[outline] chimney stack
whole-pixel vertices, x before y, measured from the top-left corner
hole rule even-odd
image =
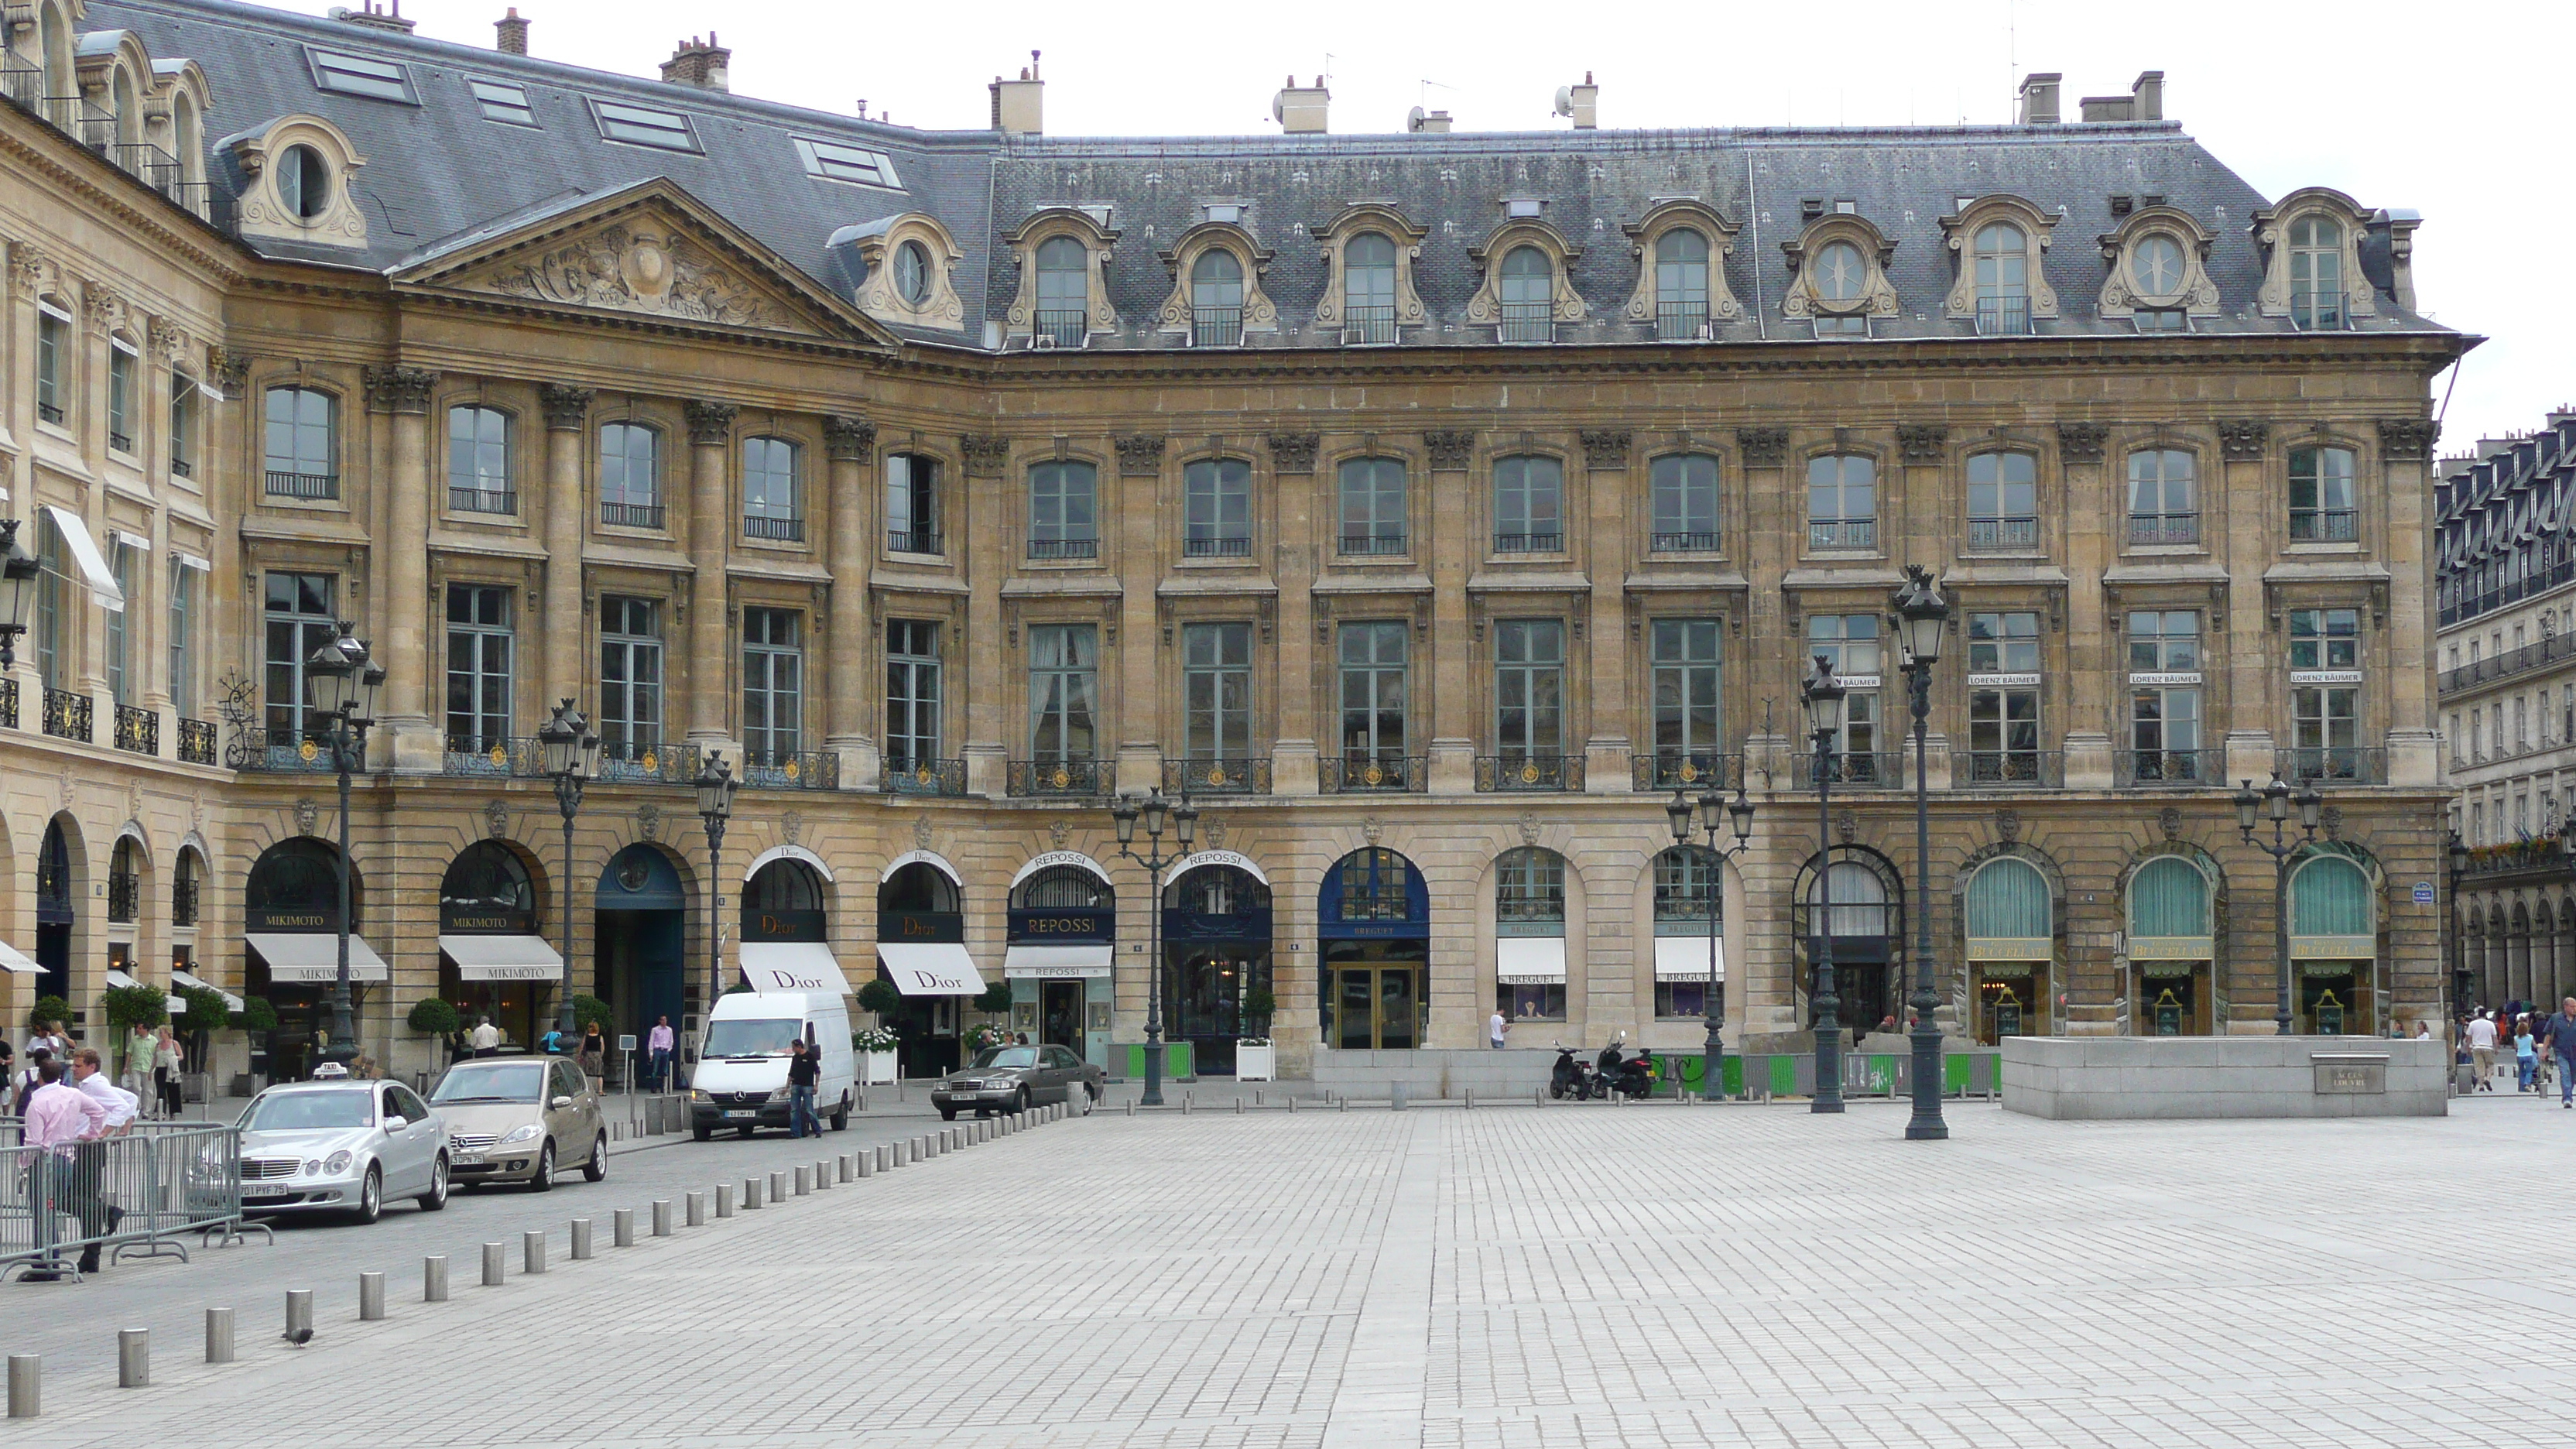
[[[2163,105],[2165,73],[2159,70],[2144,71],[2133,81],[2131,119],[2141,121],[2161,121],[2164,117]]]
[[[1291,74],[1274,98],[1274,116],[1286,134],[1322,134],[1328,130],[1327,119],[1329,96],[1323,77],[1318,76],[1312,87],[1299,87]]]
[[[2061,73],[2030,73],[2022,82],[2019,93],[2018,123],[2025,125],[2054,125],[2060,122],[2060,91]]]
[[[1040,51],[1032,49],[1030,66],[1022,69],[1016,82],[996,76],[989,88],[991,103],[991,130],[1006,134],[1043,135],[1042,114],[1043,85],[1039,68]]]
[[[529,21],[521,17],[513,5],[500,21],[495,22],[497,51],[504,53],[522,55],[528,54],[528,39]]]
[[[715,32],[711,31],[703,41],[692,38],[680,42],[672,58],[661,65],[661,75],[664,82],[720,92],[729,91],[729,70],[730,50],[719,45]]]
[[[1598,120],[1598,87],[1594,82],[1592,72],[1587,71],[1583,82],[1579,85],[1567,87],[1559,92],[1557,113],[1570,117],[1574,129],[1596,129]]]
[[[377,10],[375,0],[362,0],[362,8],[355,10],[337,6],[328,12],[330,18],[354,25],[409,34],[414,30],[416,22],[402,17],[399,11],[399,0],[392,0],[388,10]]]

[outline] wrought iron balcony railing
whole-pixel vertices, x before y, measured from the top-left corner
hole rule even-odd
[[[1811,520],[1808,525],[1810,549],[1820,551],[1872,549],[1876,547],[1876,521],[1872,519],[1851,519],[1847,520]]]
[[[1032,345],[1041,347],[1080,348],[1086,344],[1088,328],[1086,312],[1078,309],[1040,309],[1035,312]]]
[[[515,515],[518,511],[515,491],[507,489],[490,489],[450,485],[449,506],[451,511],[503,515]]]
[[[621,742],[602,746],[596,779],[619,783],[690,785],[700,771],[700,747],[694,744]]]
[[[930,759],[912,760],[895,755],[884,760],[880,776],[880,788],[883,793],[932,796],[961,796],[966,793],[966,765],[964,759]]]
[[[2028,335],[2033,331],[2029,298],[2025,296],[1982,296],[1977,299],[1977,324],[1980,335]]]
[[[532,737],[493,737],[449,736],[445,745],[443,771],[447,775],[498,777],[537,777],[546,774],[540,742]]]
[[[2204,787],[2224,784],[2222,752],[2211,748],[2155,751],[2122,750],[2114,752],[2115,783],[2121,787],[2152,786]]]
[[[2309,509],[2292,511],[2289,516],[2289,538],[2295,542],[2352,542],[2358,539],[2358,512],[2354,510]]]
[[[1660,340],[1700,340],[1710,334],[1710,314],[1706,301],[1658,301],[1656,305],[1656,337]]]
[[[1860,789],[1896,788],[1904,784],[1903,771],[1904,756],[1899,752],[1863,752],[1845,751],[1827,755],[1826,765],[1831,782],[1840,787]],[[1814,757],[1811,751],[1806,754],[1799,771],[1801,782],[1811,787],[1814,781]]]
[[[1680,789],[1692,791],[1725,790],[1733,788],[1742,782],[1743,756],[1717,752],[1661,752],[1632,754],[1632,789],[1641,792]]]
[[[1969,546],[1973,549],[2021,549],[2036,548],[2039,539],[2038,520],[2034,517],[1971,518],[1969,528]]]
[[[1043,761],[1009,761],[1006,770],[1006,793],[1014,797],[1099,798],[1114,792],[1116,771],[1114,761],[1068,760]]]
[[[2296,783],[2375,785],[2386,783],[2386,750],[2382,747],[2299,747],[2275,749],[2275,768],[2284,779]]]
[[[1340,535],[1338,552],[1343,556],[1378,557],[1401,556],[1407,552],[1407,538],[1402,532],[1387,533],[1377,532],[1355,534],[1346,532]]]
[[[183,873],[175,876],[172,883],[171,924],[175,927],[186,927],[198,924],[200,909],[200,881],[193,875]]]
[[[113,744],[118,749],[135,753],[157,756],[159,752],[160,718],[156,712],[120,704],[115,707]]]
[[[178,737],[178,759],[184,763],[206,766],[215,766],[217,749],[215,725],[211,721],[183,718],[179,720]]]
[[[1343,336],[1344,345],[1386,345],[1398,341],[1395,306],[1388,304],[1351,306],[1348,310]]]
[[[665,510],[664,506],[619,502],[604,502],[600,505],[602,525],[657,531],[665,527]]]
[[[1031,539],[1028,543],[1028,557],[1033,560],[1072,560],[1097,558],[1098,552],[1098,539],[1083,538]]]
[[[1184,538],[1184,557],[1249,557],[1252,541],[1248,534],[1231,536],[1189,536]]]
[[[2056,750],[1959,750],[1951,752],[1952,789],[2020,788],[2048,789],[2063,788],[2063,753]]]
[[[1658,553],[1679,552],[1712,552],[1720,549],[1720,533],[1712,529],[1674,532],[1655,532],[1650,535],[1650,552]]]
[[[240,771],[327,773],[337,770],[330,743],[303,729],[248,726],[237,729],[227,752],[227,765]]]
[[[1547,302],[1504,302],[1499,305],[1498,341],[1510,344],[1546,344],[1554,341],[1553,303]]]
[[[1585,758],[1580,755],[1508,754],[1475,758],[1475,788],[1480,792],[1554,792],[1581,791],[1585,784]]]
[[[909,553],[937,556],[943,552],[941,536],[935,529],[891,530],[888,536],[888,548],[890,552]]]
[[[1412,793],[1427,790],[1427,757],[1405,756],[1355,754],[1342,756],[1327,756],[1319,761],[1321,793],[1336,794],[1365,793]]]
[[[268,496],[310,500],[330,500],[339,497],[339,481],[336,475],[270,469],[265,472],[265,491]]]
[[[1495,553],[1555,553],[1563,550],[1563,535],[1559,532],[1499,532],[1493,535],[1493,547]]]
[[[16,678],[0,679],[0,725],[12,729],[20,728],[20,685]]]
[[[1268,795],[1271,791],[1272,764],[1267,758],[1195,758],[1186,760],[1164,760],[1162,767],[1162,787],[1167,793]]]
[[[1196,348],[1237,346],[1241,343],[1243,327],[1243,311],[1242,307],[1193,306],[1189,345]]]
[[[743,537],[771,541],[802,542],[806,536],[803,518],[760,515],[746,515],[742,521]]]
[[[94,742],[93,702],[90,696],[69,691],[47,688],[43,697],[42,732],[50,736],[75,740],[86,743]]]
[[[111,923],[130,923],[136,920],[139,906],[139,878],[134,872],[110,872],[107,881],[107,917]]]
[[[2200,517],[2197,513],[2174,514],[2148,514],[2132,513],[2129,517],[2129,541],[2132,546],[2191,545],[2200,542]]]
[[[839,754],[829,751],[767,752],[747,751],[746,766],[742,773],[743,786],[750,789],[831,791],[838,788]]]

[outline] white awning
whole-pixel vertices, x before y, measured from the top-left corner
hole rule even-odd
[[[133,987],[140,984],[134,976],[122,970],[110,969],[106,974],[106,983],[110,989]]]
[[[762,993],[823,992],[851,995],[855,993],[827,944],[816,942],[743,942],[739,948],[741,970],[753,991]]]
[[[1112,975],[1114,947],[1105,943],[1072,945],[1009,945],[1003,966],[1006,979],[1055,979],[1108,978]]]
[[[236,1011],[241,1009],[243,1004],[240,998],[213,986],[200,978],[188,972],[173,970],[172,975],[173,986],[215,991],[224,1000],[227,1010]]]
[[[1011,880],[1011,888],[1015,889],[1023,882],[1040,871],[1059,866],[1069,866],[1089,873],[1104,884],[1111,884],[1111,879],[1106,870],[1093,858],[1082,852],[1067,850],[1043,852],[1022,865]]]
[[[1168,869],[1166,882],[1176,882],[1191,871],[1208,867],[1230,867],[1241,870],[1266,887],[1271,884],[1261,867],[1249,857],[1237,852],[1218,849],[1202,849],[1184,858]]]
[[[880,943],[877,948],[880,959],[903,995],[962,996],[979,995],[986,987],[964,945],[955,943]]]
[[[558,981],[563,975],[563,961],[558,952],[540,937],[529,935],[440,935],[439,949],[456,963],[460,981]]]
[[[1655,979],[1659,981],[1681,981],[1704,982],[1710,978],[1709,936],[1671,936],[1656,938],[1655,963]],[[1723,937],[1717,941],[1717,976],[1723,982],[1725,967]]]
[[[88,585],[97,604],[108,611],[123,612],[124,599],[120,588],[102,553],[78,515],[55,505],[43,505],[55,524],[80,573]]]
[[[34,960],[7,943],[0,941],[0,969],[15,974],[40,974],[43,968]]]
[[[272,982],[295,984],[333,983],[337,978],[337,935],[328,933],[250,933],[245,939],[267,961]],[[349,937],[351,981],[363,983],[381,983],[389,980],[389,968],[358,934]]]
[[[182,567],[199,572],[211,572],[211,562],[203,557],[185,551],[173,550],[171,554]]]
[[[1497,940],[1498,983],[1508,985],[1535,985],[1562,984],[1566,981],[1565,942],[1563,937],[1504,937]]]

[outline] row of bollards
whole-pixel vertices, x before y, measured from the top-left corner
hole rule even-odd
[[[735,1217],[737,1208],[753,1210],[887,1172],[1069,1116],[1069,1104],[1032,1109],[1028,1114],[979,1121],[755,1177],[714,1186],[714,1217]],[[42,1411],[42,1356],[12,1353],[7,1360],[7,1417],[38,1418]],[[118,1330],[118,1384],[126,1389],[150,1386],[150,1332],[142,1327]],[[708,1193],[690,1190],[679,1205],[667,1197],[650,1203],[650,1236],[672,1237],[677,1217],[694,1229],[708,1221]],[[230,1306],[205,1309],[204,1360],[211,1365],[236,1362],[236,1313]],[[283,1341],[300,1348],[314,1337],[314,1290],[286,1290]],[[379,1270],[359,1273],[359,1320],[373,1322],[387,1319],[386,1275]],[[422,1302],[450,1302],[448,1257],[430,1254],[422,1259]],[[548,1272],[548,1233],[529,1229],[521,1234],[521,1274],[534,1275]],[[481,1283],[498,1287],[506,1280],[507,1244],[495,1241],[482,1244]],[[595,1222],[586,1216],[569,1222],[570,1259],[583,1262],[594,1258]],[[619,1207],[612,1214],[612,1244],[619,1249],[635,1246],[636,1209]]]

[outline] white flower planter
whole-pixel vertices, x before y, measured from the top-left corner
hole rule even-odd
[[[1239,1081],[1270,1081],[1275,1079],[1276,1046],[1267,1044],[1257,1045],[1239,1043],[1236,1048],[1236,1076]]]
[[[869,1085],[894,1084],[897,1079],[897,1052],[889,1050],[865,1052],[861,1054],[864,1058],[865,1082]]]

